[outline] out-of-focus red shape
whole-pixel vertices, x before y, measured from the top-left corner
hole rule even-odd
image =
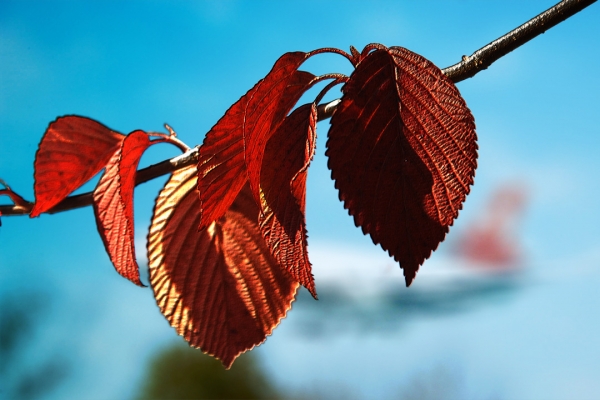
[[[523,251],[517,238],[516,225],[524,209],[527,197],[525,186],[518,184],[510,184],[502,187],[496,191],[488,204],[482,217],[476,220],[465,228],[463,233],[454,244],[453,249],[454,253],[467,260],[474,266],[499,270],[512,270],[520,266],[523,260]]]
[[[144,286],[140,280],[139,269],[136,259],[134,244],[134,232],[133,197],[137,167],[143,153],[150,146],[151,142],[147,134],[139,130],[133,132],[126,136],[120,147],[110,160],[103,175],[93,193],[94,200],[93,205],[98,230],[110,258],[117,272],[139,286]]]
[[[199,200],[196,192],[197,176],[196,167],[188,167],[174,172],[157,199],[148,238],[148,255],[151,283],[158,306],[169,322],[190,344],[221,360],[226,367],[230,366],[238,355],[263,342],[291,307],[298,285],[274,259],[264,241],[257,224],[259,209],[252,197],[247,185],[242,189],[230,208],[223,216],[199,232]]]
[[[267,142],[272,133],[283,120],[313,79],[314,75],[296,69],[307,58],[307,53],[296,52],[283,54],[266,77],[260,81],[232,106],[207,134],[199,150],[198,171],[198,187],[202,212],[200,229],[204,229],[226,212],[248,179],[255,183],[255,201],[259,202],[258,188],[262,156]]]
[[[307,236],[305,218],[305,205],[307,170],[315,152],[317,112],[316,105],[314,103],[304,105],[295,110],[279,127],[267,144],[264,155],[261,176],[261,214],[259,218],[259,225],[266,242],[275,258],[299,282],[316,298],[315,286],[307,251]]]
[[[57,204],[103,169],[111,157],[119,147],[124,136],[89,118],[76,116],[67,116],[58,118],[50,124],[41,141],[36,156],[34,166],[34,180],[35,204],[29,217],[35,217],[47,211]]]
[[[362,59],[343,88],[342,100],[332,118],[327,147],[328,164],[341,199],[357,225],[397,261],[403,269],[407,286],[412,282],[419,267],[444,238],[470,190],[476,166],[477,150],[474,119],[455,86],[436,66],[421,56],[400,47],[382,48],[372,52]]]

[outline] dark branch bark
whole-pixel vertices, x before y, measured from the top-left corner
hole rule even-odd
[[[464,56],[461,62],[441,70],[456,83],[472,77],[479,72],[488,68],[492,63],[539,35],[582,10],[598,0],[564,0],[523,24],[515,29],[478,50],[470,56]]]
[[[479,72],[486,69],[495,61],[590,5],[598,0],[564,0],[515,29],[478,50],[470,56],[463,56],[462,61],[441,71],[456,83],[474,76]],[[143,183],[197,162],[198,156],[198,148],[194,148],[179,156],[153,165],[138,171],[136,178],[136,185]],[[79,195],[70,196],[49,211],[50,214],[87,206],[92,204],[92,192]],[[24,206],[0,206],[0,212],[2,216],[23,215],[28,215],[34,203],[28,203]],[[318,121],[330,118],[335,111],[340,100],[338,99],[318,107]]]

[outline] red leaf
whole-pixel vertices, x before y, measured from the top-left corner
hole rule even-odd
[[[314,75],[296,69],[308,57],[305,52],[287,53],[280,58],[266,77],[258,83],[233,105],[208,133],[199,151],[198,170],[199,178],[198,187],[200,194],[202,213],[200,229],[204,228],[224,214],[236,197],[248,178],[255,184],[256,192],[255,198],[258,203],[258,182],[262,157],[267,140],[307,88]]]
[[[201,217],[199,229],[205,228],[223,215],[231,205],[239,192],[247,181],[247,176],[244,158],[243,136],[242,129],[247,101],[254,89],[253,88],[245,95],[228,109],[226,113],[207,134],[202,145],[199,149],[198,170],[198,188],[200,197]]]
[[[262,160],[266,145],[271,136],[310,85],[311,81],[315,78],[312,74],[297,69],[309,57],[308,53],[298,52],[287,53],[280,57],[264,80],[258,83],[246,108],[246,117],[244,125],[244,153],[251,188],[257,202],[260,202],[259,190]]]
[[[305,201],[307,170],[315,152],[316,138],[317,109],[314,103],[299,107],[280,125],[267,144],[264,156],[261,177],[261,204],[262,212],[259,219],[261,231],[276,260],[287,269],[294,278],[309,290],[316,299],[315,286],[307,251],[307,237],[305,221]]]
[[[37,151],[34,166],[35,170],[34,175],[35,180],[34,189],[36,202],[29,217],[35,217],[47,211],[57,204],[103,169],[111,157],[118,148],[124,136],[89,118],[74,116],[66,116],[59,118],[50,124],[44,135]]]
[[[225,215],[200,232],[197,228],[200,218],[199,201],[195,188],[197,184],[196,168],[189,167],[174,172],[157,199],[148,239],[148,254],[151,284],[161,311],[173,327],[192,345],[220,359],[226,367],[230,366],[239,354],[263,342],[291,307],[298,284],[280,267],[270,254],[256,223],[259,211],[246,186],[239,194]]]
[[[121,146],[110,160],[102,177],[93,193],[94,201],[94,209],[98,230],[111,260],[117,272],[139,286],[143,286],[140,280],[139,269],[136,261],[134,244],[133,199],[137,166],[144,151],[152,144],[146,132],[137,130],[126,136]]]
[[[395,47],[373,51],[361,61],[343,89],[342,100],[332,118],[327,145],[328,164],[344,205],[354,217],[355,223],[398,262],[404,270],[407,286],[411,283],[419,267],[444,238],[470,190],[476,166],[477,149],[474,119],[455,86],[437,67],[424,58],[403,48]]]

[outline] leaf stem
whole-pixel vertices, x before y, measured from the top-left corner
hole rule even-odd
[[[190,147],[178,138],[176,132],[169,125],[165,123],[164,126],[169,131],[169,135],[159,132],[146,132],[150,136],[160,137],[164,139],[164,142],[172,144],[179,148],[184,153],[190,150]]]
[[[308,57],[312,57],[314,55],[326,53],[332,53],[341,55],[349,60],[352,65],[355,66],[355,64],[354,57],[346,52],[340,49],[336,48],[319,48],[321,49],[314,50],[308,53]]]

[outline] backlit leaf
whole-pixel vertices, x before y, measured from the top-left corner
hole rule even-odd
[[[411,283],[419,267],[444,238],[470,190],[476,166],[477,149],[474,119],[455,86],[437,67],[424,58],[403,48],[394,48],[374,50],[361,61],[343,89],[342,100],[332,118],[327,145],[328,164],[341,200],[354,218],[355,224],[399,262],[404,271],[407,285]]]
[[[203,230],[197,230],[200,221],[198,196],[196,192],[197,176],[195,166],[175,171],[157,199],[148,238],[148,255],[151,284],[159,307],[171,325],[193,346],[197,347],[221,360],[228,368],[239,354],[263,342],[291,307],[298,285],[273,258],[260,233],[257,223],[259,210],[251,196],[247,185],[242,189],[230,208],[223,216]]]
[[[111,157],[119,147],[124,136],[91,119],[77,116],[66,116],[58,118],[50,124],[44,135],[37,151],[34,166],[34,182],[35,204],[29,216],[35,217],[47,211],[57,204],[103,169]]]
[[[315,104],[307,104],[296,109],[279,127],[266,145],[261,175],[261,205],[262,211],[259,221],[261,231],[276,260],[289,271],[292,276],[304,286],[316,297],[315,286],[307,251],[307,237],[305,221],[305,202],[307,169],[315,153],[317,112]]]
[[[266,77],[258,83],[236,102],[207,134],[203,143],[199,150],[198,171],[199,178],[198,187],[200,194],[202,213],[200,229],[204,228],[224,214],[248,179],[255,184],[256,192],[255,199],[259,203],[258,187],[262,157],[267,140],[295,104],[314,77],[311,73],[297,70],[298,66],[307,58],[307,53],[287,53],[280,58]]]
[[[198,170],[198,189],[200,198],[201,216],[199,223],[199,229],[203,229],[225,214],[248,179],[244,160],[243,125],[246,105],[254,87],[229,108],[226,113],[207,134],[202,145],[199,149]]]
[[[311,81],[315,78],[313,74],[303,71],[299,71],[298,67],[309,57],[308,53],[298,52],[292,52],[285,54],[277,60],[273,68],[265,78],[258,83],[246,108],[246,118],[244,122],[244,153],[251,188],[257,202],[259,202],[260,171],[262,164],[262,160],[266,145],[271,136],[310,85]]]
[[[139,269],[136,261],[134,245],[133,200],[136,172],[139,161],[145,150],[150,146],[151,142],[147,134],[139,130],[133,132],[126,136],[121,146],[110,160],[102,177],[93,193],[94,201],[93,206],[99,233],[111,260],[117,272],[137,285],[143,286],[140,280]]]

